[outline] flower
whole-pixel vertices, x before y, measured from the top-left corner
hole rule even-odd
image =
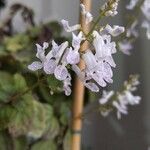
[[[101,109],[101,113],[103,116],[103,113],[108,115],[110,111],[112,111],[113,108],[115,108],[117,112],[117,116],[119,120],[121,118],[121,114],[128,114],[128,105],[138,105],[140,103],[141,99],[141,97],[139,96],[134,96],[133,93],[137,88],[138,83],[139,85],[138,76],[134,75],[135,76],[131,75],[129,81],[124,82],[123,90],[120,92],[108,91],[110,92],[103,91],[102,97],[99,100],[100,105],[104,106],[103,107],[103,109]]]
[[[145,0],[142,6],[141,5],[141,9],[143,13],[147,19],[148,20],[150,21],[150,1],[149,0]]]
[[[120,51],[121,51],[125,54],[128,55],[132,54],[130,52],[131,49],[133,49],[133,46],[130,41],[126,40],[122,40],[124,41],[118,42],[118,44]]]
[[[130,10],[134,9],[136,5],[139,1],[140,0],[130,0],[130,3],[125,7]]]
[[[127,104],[128,105],[135,105],[139,104],[139,103],[141,99],[141,97],[139,96],[135,96],[130,92],[132,91],[124,91],[123,94],[119,94],[118,97],[118,101],[113,101],[112,105],[113,103],[113,105],[117,110],[117,116],[119,120],[121,118],[121,114],[128,114]]]
[[[116,53],[116,46],[115,42],[111,42],[111,36],[107,35],[105,35],[101,36],[97,31],[94,31],[93,34],[94,38],[93,43],[96,53],[95,55],[97,59],[103,61],[107,62],[110,66],[115,67],[116,65],[112,57],[112,54]]]
[[[99,100],[99,103],[102,104],[106,104],[114,94],[114,91],[108,91],[110,92],[104,91],[103,92],[102,96]]]
[[[113,42],[111,42],[111,37],[108,35],[102,35],[102,36],[96,31],[94,31],[93,34],[94,39],[93,41],[93,45],[95,50],[95,54],[90,50],[86,50],[86,51],[82,56],[83,61],[84,59],[85,65],[85,69],[81,71],[76,65],[74,65],[72,66],[72,70],[76,73],[85,86],[89,89],[94,92],[98,92],[99,90],[99,86],[104,87],[107,85],[107,81],[108,83],[112,83],[113,82],[112,78],[113,74],[111,67],[115,67],[116,65],[112,57],[112,54],[116,52],[116,44]]]
[[[82,14],[83,14],[85,18],[85,22],[86,24],[90,23],[93,19],[93,17],[91,13],[87,11],[86,12],[85,5],[84,4],[80,4]]]
[[[109,34],[113,36],[114,37],[118,36],[124,32],[125,30],[125,28],[121,26],[115,25],[112,27],[111,26],[107,24],[105,28],[101,31],[101,34]]]
[[[148,39],[150,39],[150,1],[149,0],[145,0],[142,6],[141,5],[141,9],[143,13],[145,16],[146,20],[144,20],[143,24],[142,22],[142,26],[144,29],[145,27],[147,31],[146,34]]]
[[[119,0],[111,0],[107,1],[102,7],[101,9],[104,13],[105,11],[105,16],[114,16],[118,14],[117,10],[118,6],[118,4]]]
[[[63,90],[65,91],[65,95],[69,96],[71,93],[71,87],[70,89],[71,83],[71,77],[69,73],[67,77],[63,82]]]
[[[127,31],[126,34],[127,37],[131,37],[132,36],[136,38],[137,38],[139,34],[138,33],[136,29],[135,29],[138,23],[138,21],[136,19],[131,25],[126,31]]]
[[[44,42],[43,45],[43,46],[38,45],[40,44],[36,44],[37,50],[36,57],[40,59],[40,61],[34,61],[32,64],[28,65],[28,69],[33,70],[31,71],[35,71],[43,68],[44,64],[45,63],[47,58],[46,59],[45,53],[45,49],[49,48],[48,47],[48,43]]]
[[[79,24],[77,24],[73,26],[69,26],[69,22],[63,19],[62,21],[61,19],[61,22],[63,26],[65,31],[68,32],[72,32],[80,29],[81,27],[81,25]]]

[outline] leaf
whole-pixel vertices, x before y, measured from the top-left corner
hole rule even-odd
[[[62,82],[58,80],[53,76],[52,75],[47,77],[47,82],[49,87],[51,91],[59,93],[62,91]]]
[[[69,108],[70,108],[68,104],[66,102],[62,102],[60,106],[60,121],[63,125],[67,125],[68,124],[70,111]]]
[[[4,44],[6,47],[7,51],[12,52],[13,52],[13,53],[24,49],[24,47],[25,49],[28,44],[29,46],[30,40],[28,36],[29,35],[23,34],[17,34],[12,37],[6,37],[4,40]]]
[[[28,135],[35,138],[39,138],[39,137],[43,136],[44,133],[48,131],[47,130],[50,128],[51,120],[52,116],[53,118],[53,110],[51,106],[49,105],[37,103],[38,102],[34,101],[34,105],[35,105],[37,106],[33,108],[34,110],[33,118],[34,116],[34,118],[31,123],[31,127],[29,131]]]
[[[5,129],[13,122],[15,117],[17,113],[17,111],[11,106],[7,105],[0,108],[0,129]]]
[[[56,145],[52,140],[44,140],[46,141],[42,140],[44,141],[40,141],[34,144],[31,148],[31,150],[57,150]]]
[[[22,137],[14,138],[13,139],[13,143],[15,150],[27,150],[28,148],[28,142],[26,137],[24,136],[20,136]]]
[[[7,147],[8,143],[7,140],[4,135],[3,132],[0,132],[0,150],[7,150],[7,148],[8,146]],[[6,143],[7,143],[7,144],[6,145]]]
[[[13,93],[14,89],[14,82],[12,77],[9,73],[0,71],[0,85],[1,89],[2,89],[8,93]]]
[[[59,134],[60,128],[58,120],[54,117],[50,120],[50,126],[46,133],[45,133],[44,137],[46,137],[48,139],[53,139]]]
[[[27,85],[24,77],[20,74],[15,74],[14,77],[14,87],[16,91],[21,91],[22,92],[27,89]]]
[[[63,150],[70,150],[71,148],[71,131],[69,129],[66,133],[66,134],[63,141]]]

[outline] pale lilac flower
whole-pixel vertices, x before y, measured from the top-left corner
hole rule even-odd
[[[102,30],[102,34],[109,34],[113,36],[114,37],[118,36],[124,32],[125,30],[125,28],[121,26],[115,25],[112,27],[111,26],[107,24],[103,31]]]
[[[79,32],[78,36],[77,34],[76,36],[73,32],[72,35],[72,45],[75,50],[79,50],[81,42],[84,40],[85,40],[83,33],[84,32]]]
[[[30,65],[28,67],[30,70],[35,71],[39,69],[43,69],[46,74],[54,74],[57,80],[63,81],[64,85],[64,90],[67,96],[68,95],[71,93],[70,85],[69,81],[70,83],[71,78],[69,73],[66,67],[68,63],[67,64],[66,58],[67,52],[68,42],[65,42],[60,45],[58,45],[54,42],[56,41],[52,41],[52,49],[49,51],[47,55],[45,55],[45,49],[48,48],[48,43],[43,43],[43,47],[37,44],[36,43],[37,49],[36,57],[40,59],[40,61],[36,61],[34,62]]]
[[[102,96],[99,100],[99,103],[102,104],[106,104],[114,94],[114,91],[108,91],[110,92],[104,91],[103,92]]]
[[[128,114],[128,111],[127,106],[130,105],[138,105],[140,103],[141,97],[139,96],[135,96],[130,92],[132,91],[127,91],[126,89],[123,94],[119,94],[118,97],[118,101],[113,101],[113,105],[117,110],[117,115],[119,120],[121,118],[121,114]]]
[[[68,32],[72,32],[80,29],[82,27],[80,26],[82,25],[78,24],[71,26],[69,26],[69,22],[63,19],[62,21],[61,19],[61,22],[63,26],[65,31]]]
[[[118,43],[118,44],[120,51],[122,51],[124,54],[129,55],[131,54],[130,51],[132,48],[133,50],[133,46],[130,41],[126,40],[124,40]]]
[[[80,4],[82,14],[83,14],[85,18],[85,22],[86,24],[90,23],[93,19],[93,17],[91,13],[87,11],[86,12],[85,5],[84,4]]]
[[[96,53],[95,55],[98,60],[106,61],[110,66],[115,67],[116,65],[112,57],[112,54],[116,53],[116,46],[115,42],[111,42],[111,36],[107,35],[105,35],[101,36],[97,31],[94,31],[93,34],[94,38],[93,43]]]
[[[40,44],[36,44],[37,50],[36,57],[40,59],[40,61],[36,61],[29,65],[28,64],[28,69],[33,70],[31,71],[35,71],[43,68],[45,61],[46,63],[45,49],[49,48],[48,47],[48,43],[44,42],[43,45],[43,46],[38,45]]]
[[[34,61],[32,64],[28,65],[28,69],[34,71],[41,69],[42,69],[43,65],[42,63],[38,61]]]
[[[80,59],[80,55],[78,51],[79,50],[73,50],[70,46],[69,50],[68,55],[67,53],[66,59],[68,63],[69,64],[73,64],[71,65],[79,63]]]
[[[78,35],[75,35],[73,32],[72,35],[72,48],[71,46],[68,50],[67,56],[66,54],[66,59],[68,64],[73,64],[71,65],[79,63],[80,59],[80,56],[79,51],[81,42],[86,38],[83,37],[83,33],[81,32],[80,31]]]
[[[70,89],[71,83],[71,77],[69,73],[67,77],[63,82],[63,90],[65,91],[65,95],[69,96],[71,93],[71,87]]]
[[[141,5],[141,9],[143,13],[149,22],[150,20],[150,0],[145,0],[142,6]]]
[[[127,32],[126,31],[126,36],[129,37],[134,36],[136,38],[139,36],[138,31],[137,33],[136,26],[138,25],[138,21],[136,20],[135,20],[130,27],[126,30]]]
[[[134,9],[137,4],[139,1],[140,0],[130,0],[130,3],[125,7],[130,10]]]
[[[91,82],[92,81],[88,81],[92,78],[86,77],[86,73],[83,71],[81,71],[77,65],[72,65],[72,69],[77,75],[81,81],[82,81],[85,86],[86,87],[92,91],[93,92],[99,92],[99,88],[96,84]]]
[[[68,71],[66,67],[63,65],[58,65],[55,70],[54,73],[54,74],[56,78],[57,79],[61,81],[66,79],[68,75]]]
[[[115,101],[111,104],[117,109],[117,118],[120,119],[121,119],[121,114],[127,115],[128,113],[126,106],[127,105],[122,105]]]

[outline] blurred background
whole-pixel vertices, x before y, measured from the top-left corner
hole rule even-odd
[[[139,74],[141,83],[138,90],[137,94],[141,96],[142,100],[140,105],[135,107],[129,108],[129,115],[123,116],[121,120],[118,120],[114,114],[113,114],[106,118],[104,118],[98,113],[94,113],[88,116],[83,125],[83,134],[82,139],[83,147],[87,150],[147,150],[150,145],[150,99],[149,101],[150,93],[150,58],[149,60],[150,52],[150,41],[146,38],[144,29],[140,29],[140,35],[135,44],[130,56],[125,55],[120,52],[114,56],[117,66],[114,70],[114,81],[113,85],[109,86],[108,89],[114,89],[118,90],[121,86],[124,80],[128,79],[129,74]],[[0,23],[8,17],[9,9],[11,5],[17,2],[21,3],[30,8],[33,9],[35,16],[35,22],[38,26],[38,24],[47,22],[55,20],[60,21],[62,18],[70,21],[70,24],[76,24],[79,20],[78,16],[79,8],[79,0],[29,0],[6,0],[6,7],[0,10]],[[120,3],[118,16],[108,21],[112,24],[118,25],[122,25],[126,24],[124,17],[128,12],[125,10],[125,6],[129,1],[127,0]],[[26,25],[20,16],[19,11],[13,20],[13,24],[14,32],[24,32],[26,28]],[[97,15],[100,6],[103,1],[97,0],[92,0],[92,14]],[[62,34],[66,36],[66,32]],[[87,106],[86,110],[87,109],[91,106]]]

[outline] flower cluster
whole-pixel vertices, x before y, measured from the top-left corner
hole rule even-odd
[[[116,44],[113,42],[111,42],[111,36],[109,35],[101,35],[96,31],[94,31],[93,34],[94,39],[93,41],[93,45],[95,52],[95,53],[88,49],[82,56],[83,61],[84,59],[85,65],[85,69],[81,71],[78,67],[77,65],[73,65],[73,67],[72,68],[83,82],[85,86],[94,92],[98,92],[99,90],[99,86],[104,87],[105,87],[107,82],[110,83],[114,82],[113,81],[112,79],[113,73],[111,67],[115,67],[116,65],[112,57],[112,54],[116,53]]]
[[[125,82],[124,83],[124,87],[123,91],[115,93],[114,91],[110,91],[110,92],[103,91],[103,93],[102,98],[99,99],[99,103],[102,105],[106,106],[108,105],[113,106],[109,108],[113,109],[112,108],[112,107],[115,108],[117,111],[117,116],[119,120],[121,118],[121,114],[126,114],[124,115],[128,114],[128,110],[127,106],[130,105],[136,105],[140,103],[141,97],[139,96],[135,96],[131,93],[134,92],[137,88],[137,84],[138,86],[139,82],[137,78],[137,76],[130,76],[130,80]],[[111,111],[111,110],[107,109],[109,110],[102,111],[101,113],[106,115],[107,114]]]
[[[114,16],[118,14],[117,10],[118,6],[118,4],[119,0],[108,0],[108,2],[107,2],[103,5],[101,9],[103,13],[104,12],[105,12],[104,15],[107,16]]]
[[[71,77],[67,69],[67,65],[71,64],[71,65],[79,63],[80,57],[80,56],[78,51],[80,47],[80,43],[83,39],[82,37],[82,33],[80,32],[77,36],[73,34],[72,33],[73,38],[72,43],[72,47],[68,47],[68,43],[67,41],[63,43],[60,45],[56,44],[54,40],[52,42],[52,48],[48,53],[46,56],[45,51],[48,47],[48,43],[44,42],[43,45],[43,46],[36,44],[37,48],[37,52],[36,57],[41,60],[39,61],[35,61],[30,65],[28,67],[30,70],[35,71],[39,69],[43,69],[46,74],[54,74],[57,80],[63,81],[64,86],[63,87],[66,95],[70,95],[71,93],[71,88],[70,90],[71,82]]]
[[[83,83],[87,88],[94,92],[99,92],[99,87],[106,87],[107,83],[111,83],[114,81],[112,80],[113,74],[112,67],[115,67],[116,65],[113,59],[112,54],[116,53],[116,43],[111,41],[111,37],[115,37],[119,35],[124,32],[124,27],[116,25],[112,27],[109,25],[107,25],[99,32],[95,30],[92,31],[90,37],[92,37],[91,45],[90,49],[85,50],[85,52],[81,54],[79,51],[82,42],[87,41],[87,35],[83,34],[80,23],[75,25],[70,26],[68,21],[63,19],[61,22],[65,31],[72,33],[72,40],[71,47],[67,46],[69,45],[67,41],[59,45],[53,40],[52,43],[52,47],[46,56],[45,51],[48,47],[48,43],[44,43],[43,46],[37,45],[37,52],[36,57],[41,61],[36,61],[27,67],[33,71],[44,68],[43,69],[46,74],[53,74],[59,80],[63,82],[63,89],[66,95],[71,95],[71,77],[67,68],[68,65],[71,66],[72,70],[76,73]],[[90,23],[93,19],[92,14],[86,10],[84,5],[80,4],[82,13],[85,18],[85,22],[86,24]],[[81,70],[77,65],[80,60],[80,58],[84,60],[85,64],[85,69]],[[110,5],[114,12],[118,1],[111,1]],[[73,32],[77,30],[81,31],[77,35]]]
[[[138,31],[136,29],[138,22],[136,19],[126,30],[126,39],[125,37],[122,41],[118,42],[119,49],[125,54],[130,55],[131,54],[130,51],[133,47],[133,41],[135,41],[130,39],[134,39],[138,37],[139,35]]]

